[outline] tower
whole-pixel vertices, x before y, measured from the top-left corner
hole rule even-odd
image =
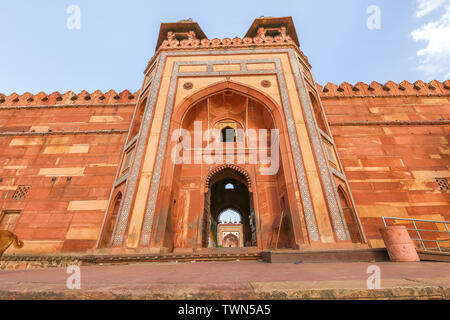
[[[148,64],[126,143],[103,223],[97,246],[127,251],[164,252],[181,250],[196,251],[217,246],[217,227],[219,215],[226,210],[233,210],[241,216],[244,245],[264,249],[271,248],[274,230],[280,231],[277,237],[278,248],[352,248],[359,243],[365,243],[365,238],[344,172],[323,109],[307,57],[302,53],[292,17],[255,19],[244,38],[208,39],[196,22],[162,23],[155,54]]]

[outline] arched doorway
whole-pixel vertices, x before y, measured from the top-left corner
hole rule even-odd
[[[223,247],[228,248],[232,248],[239,247],[239,239],[236,235],[232,233],[228,233],[223,239]]]
[[[225,239],[229,234],[233,234],[238,241],[236,245],[233,244],[232,247],[251,247],[257,245],[255,215],[253,204],[253,196],[249,189],[249,178],[242,173],[230,167],[226,166],[211,176],[208,181],[208,189],[205,195],[204,212],[204,220],[202,234],[202,245],[204,248],[209,247],[229,247],[230,244],[224,244]],[[231,239],[231,236],[226,239]]]
[[[242,214],[233,208],[227,208],[221,212],[218,216],[217,237],[216,235],[217,243],[217,247],[229,248],[244,247],[244,242],[243,223]],[[233,190],[235,187],[230,183],[224,186],[226,190]]]

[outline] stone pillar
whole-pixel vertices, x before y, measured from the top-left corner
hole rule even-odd
[[[421,261],[416,251],[413,241],[412,241],[406,228],[404,225],[398,225],[396,226],[388,226],[380,229],[381,234],[385,244],[391,261],[398,262],[412,262]]]

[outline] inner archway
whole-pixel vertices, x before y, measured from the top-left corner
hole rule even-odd
[[[256,246],[256,230],[254,221],[253,200],[253,196],[249,190],[246,178],[243,174],[231,168],[226,168],[212,175],[210,182],[208,191],[205,198],[205,214],[206,222],[203,227],[205,228],[203,234],[204,236],[203,247],[247,247]]]

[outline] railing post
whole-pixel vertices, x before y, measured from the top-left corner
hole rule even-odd
[[[415,222],[416,221],[412,219],[413,224],[416,232],[418,236],[420,242],[424,250],[426,250],[426,248],[424,244],[424,242],[422,238]]]
[[[435,241],[438,248],[440,252],[442,252],[441,248],[439,244],[439,241],[437,240]]]

